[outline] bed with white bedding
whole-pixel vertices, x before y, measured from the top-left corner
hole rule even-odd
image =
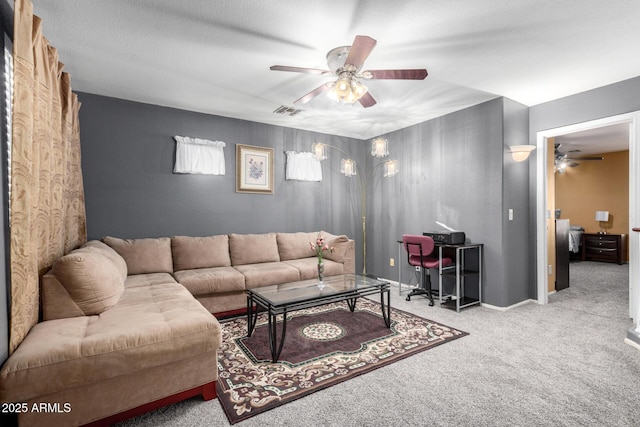
[[[582,236],[584,232],[584,228],[580,226],[576,225],[571,225],[569,231],[569,251],[573,253],[580,253],[580,248],[582,241]]]

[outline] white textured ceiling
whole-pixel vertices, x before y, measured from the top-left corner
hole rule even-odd
[[[413,1],[391,0],[213,0],[34,0],[34,13],[44,19],[44,34],[59,51],[60,57],[71,77],[74,90],[212,114],[351,137],[366,139],[443,115],[502,95],[530,106],[640,75],[640,5],[638,1],[568,0],[417,0]],[[322,76],[268,70],[274,64],[326,69],[325,54],[335,46],[350,45],[356,35],[367,35],[379,41],[362,69],[426,68],[430,74],[424,81],[372,80],[366,84],[378,103],[370,108],[335,104],[322,95],[303,105],[293,105],[294,100],[332,79]],[[282,105],[304,110],[296,116],[278,115],[272,112]]]

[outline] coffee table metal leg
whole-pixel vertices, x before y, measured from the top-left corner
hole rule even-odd
[[[250,337],[254,331],[257,321],[258,310],[258,306],[255,307],[255,311],[253,311],[253,300],[252,296],[248,295],[247,298],[247,320],[248,332],[247,336]]]
[[[277,314],[269,313],[269,341],[271,354],[273,363],[277,362],[281,353],[286,335],[287,315],[286,311],[283,313],[282,330],[278,345],[277,332]]]
[[[390,328],[390,291],[388,288],[386,291],[382,290],[380,294],[381,296],[381,307],[383,319],[387,328]],[[385,300],[384,296],[386,292],[387,300],[386,306],[385,304]]]
[[[357,298],[350,298],[346,300],[346,301],[351,312],[354,312],[356,305]]]

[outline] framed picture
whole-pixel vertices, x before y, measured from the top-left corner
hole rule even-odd
[[[236,144],[236,192],[267,194],[274,194],[274,149],[256,146]]]

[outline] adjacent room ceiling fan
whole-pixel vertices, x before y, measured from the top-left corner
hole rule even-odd
[[[560,150],[563,144],[554,144],[554,163],[556,170],[560,171],[564,171],[565,167],[575,167],[580,165],[579,161],[602,160],[605,158],[601,156],[595,156],[575,157],[575,153],[579,153],[581,150],[575,149],[564,152]]]
[[[372,97],[367,88],[360,80],[381,79],[397,79],[424,80],[428,74],[426,69],[382,70],[369,70],[360,72],[363,64],[377,43],[372,37],[358,35],[351,46],[344,46],[335,48],[328,52],[327,57],[328,66],[330,70],[276,65],[270,67],[271,70],[297,72],[322,75],[337,75],[337,80],[323,84],[295,101],[293,103],[305,103],[322,93],[328,91],[329,96],[338,102],[351,103],[358,101],[365,109],[376,104],[376,100]]]

